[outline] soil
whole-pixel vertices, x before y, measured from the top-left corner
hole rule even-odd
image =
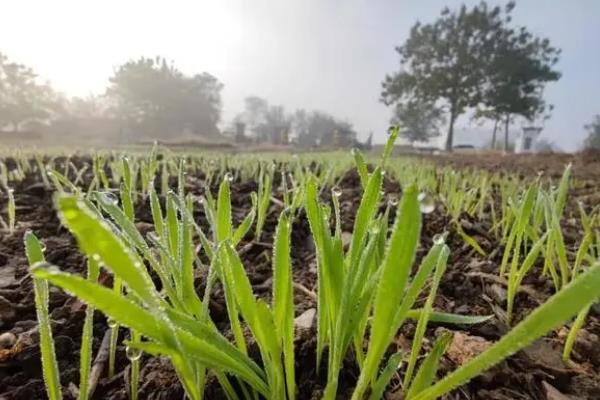
[[[85,261],[72,237],[60,224],[53,209],[51,193],[33,176],[27,176],[15,189],[17,212],[17,228],[15,233],[0,232],[0,335],[11,333],[19,338],[16,344],[3,347],[0,338],[0,399],[46,399],[36,334],[36,319],[32,286],[22,240],[25,231],[30,228],[45,243],[47,260],[70,272],[81,273],[85,270]],[[488,233],[491,223],[488,219],[477,220],[464,216],[462,221],[463,229],[480,243],[487,255],[481,256],[465,245],[452,227],[442,205],[435,212],[424,215],[421,255],[430,246],[435,234],[449,230],[448,240],[453,253],[435,302],[435,310],[472,315],[493,315],[491,319],[480,325],[456,327],[430,323],[427,333],[426,350],[440,330],[454,331],[454,339],[442,362],[440,376],[454,369],[503,335],[509,329],[502,323],[506,288],[497,277],[502,252],[499,243]],[[444,397],[449,400],[470,399],[502,400],[517,399],[600,399],[600,306],[595,304],[575,345],[572,365],[566,365],[560,360],[567,327],[560,328]],[[532,158],[515,156],[469,157],[452,156],[434,159],[457,168],[481,168],[535,176],[542,167],[551,177],[559,177],[566,163],[574,160],[574,173],[579,182],[571,195],[592,202],[598,200],[593,195],[600,171],[600,157],[586,154],[587,159],[552,155]],[[79,378],[79,350],[85,305],[56,288],[50,288],[50,309],[64,399],[74,399]],[[292,245],[293,279],[304,288],[295,292],[296,316],[316,306],[316,270],[315,251],[306,217],[302,215],[293,224]],[[271,289],[271,243],[280,206],[272,202],[261,242],[241,241],[240,251],[256,295],[269,300]],[[298,399],[320,399],[326,382],[326,369],[316,370],[316,332],[314,327],[297,329],[296,345],[296,368]],[[168,360],[143,355],[140,377],[139,399],[182,399],[183,390]],[[518,294],[515,306],[515,316],[518,321],[552,294],[551,282],[531,272],[525,282],[526,290]],[[123,347],[118,347],[117,374],[109,380],[104,370],[94,393],[93,399],[128,399],[126,379],[128,364]],[[360,183],[356,172],[348,172],[340,182],[343,231],[351,231],[360,193]],[[251,192],[257,189],[256,182],[232,182],[234,221],[239,222],[248,212]],[[359,371],[349,355],[340,378],[339,399],[349,398]],[[222,289],[217,284],[211,300],[211,315],[218,327],[226,332],[228,328]],[[400,329],[390,352],[403,348],[408,352],[415,327],[410,321]],[[101,346],[107,326],[105,317],[97,311],[94,320],[94,356]],[[393,378],[385,394],[385,399],[400,399],[401,374]],[[142,205],[136,211],[138,226],[142,230],[152,221],[148,208]],[[216,382],[209,380],[206,399],[225,398]],[[388,194],[401,191],[400,185],[386,176],[385,189]],[[196,178],[188,176],[189,191],[198,194],[203,191]],[[578,228],[574,225],[566,239],[572,248],[579,239]],[[7,200],[0,197],[0,212],[5,216]],[[197,290],[202,293],[204,276],[197,276]],[[204,215],[199,211],[195,216],[202,225],[206,224]],[[72,160],[77,166],[86,160]]]

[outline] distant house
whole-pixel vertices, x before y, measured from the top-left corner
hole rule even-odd
[[[527,126],[522,128],[522,130],[518,135],[516,139],[515,146],[515,153],[526,153],[533,152],[535,148],[536,141],[539,136],[542,129],[541,127]]]

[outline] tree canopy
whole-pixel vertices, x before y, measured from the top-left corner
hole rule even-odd
[[[484,1],[470,9],[463,5],[456,12],[445,8],[438,19],[432,23],[424,24],[418,22],[412,27],[409,37],[403,45],[396,48],[401,64],[400,71],[386,76],[382,84],[382,100],[387,106],[416,101],[440,104],[449,113],[446,149],[451,150],[456,119],[467,110],[478,106],[493,110],[495,114],[504,116],[508,122],[513,113],[530,119],[543,108],[542,92],[545,83],[559,78],[560,74],[551,68],[558,60],[559,51],[551,46],[548,40],[536,37],[522,27],[517,29],[509,27],[514,3],[510,2],[504,7],[489,7]]]
[[[45,120],[60,112],[61,106],[60,96],[47,84],[40,84],[34,71],[25,65],[9,61],[7,57],[0,53],[0,129],[5,126],[11,126],[13,131],[17,131],[24,122]]]
[[[406,102],[397,103],[394,112],[392,123],[401,127],[400,134],[411,142],[425,142],[432,138],[440,135],[439,125],[444,122],[443,111],[432,102],[419,101],[418,99],[412,99]]]
[[[325,112],[316,110],[309,112],[302,110],[297,110],[294,116],[294,123],[296,130],[298,143],[303,146],[313,146],[317,145],[326,146],[346,146],[352,144],[357,134],[350,123],[341,120]]]
[[[161,135],[172,133],[190,132],[210,136],[218,133],[217,125],[221,117],[221,91],[223,86],[217,78],[206,72],[189,76],[184,74],[163,58],[142,58],[122,64],[110,79],[111,84],[106,94],[115,101],[117,115],[136,127],[152,134]]]
[[[281,139],[280,135],[294,133],[298,144],[306,147],[319,145],[324,146],[343,146],[351,144],[355,138],[356,134],[351,124],[341,120],[323,111],[316,110],[310,111],[299,109],[292,114],[288,114],[282,106],[269,104],[267,100],[257,96],[250,96],[245,99],[245,109],[243,113],[235,117],[236,121],[242,121],[256,139],[260,141],[277,141]]]

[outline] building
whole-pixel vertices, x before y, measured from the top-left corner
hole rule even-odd
[[[515,146],[515,153],[526,153],[533,152],[535,148],[535,143],[542,129],[541,127],[530,126],[522,127],[522,130],[519,134],[516,139]]]

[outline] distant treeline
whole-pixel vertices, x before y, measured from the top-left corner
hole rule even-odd
[[[247,98],[245,110],[236,116],[229,129],[222,133],[218,126],[221,121],[222,106],[221,93],[223,85],[216,77],[206,72],[188,76],[162,57],[133,59],[118,67],[110,78],[105,93],[84,98],[69,98],[56,91],[48,84],[41,84],[32,69],[24,65],[9,61],[7,57],[0,53],[0,129],[13,132],[50,132],[56,136],[64,135],[75,136],[79,130],[89,135],[108,135],[123,141],[141,140],[146,138],[175,139],[197,135],[205,139],[221,139],[223,133],[235,136],[238,140],[281,144],[289,142],[292,133],[296,142],[307,146],[344,144],[351,144],[356,135],[350,123],[338,119],[324,112],[299,110],[292,114],[287,114],[282,106],[269,105],[266,100],[253,96]]]

